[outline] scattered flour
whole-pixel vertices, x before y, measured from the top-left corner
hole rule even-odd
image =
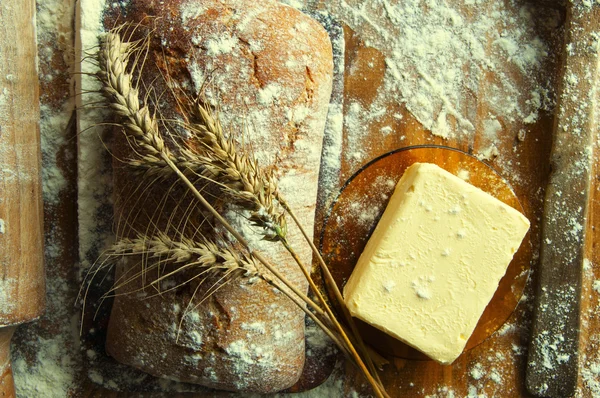
[[[427,300],[431,299],[432,295],[430,288],[430,286],[434,280],[432,277],[427,277],[423,276],[411,282],[411,286],[418,297],[422,299]]]
[[[506,323],[497,331],[498,335],[503,336],[510,333],[515,331],[517,328],[515,324],[510,323]]]
[[[59,164],[58,157],[62,157],[66,164],[71,163],[74,156],[71,149],[73,141],[67,140],[70,134],[67,129],[73,108],[73,98],[69,91],[69,66],[73,62],[72,33],[75,1],[67,0],[40,1],[37,5],[37,26],[40,82],[41,116],[40,126],[42,146],[42,179],[45,217],[46,221],[45,236],[45,254],[47,281],[47,310],[42,320],[21,326],[15,334],[12,345],[13,371],[18,397],[65,397],[71,394],[81,368],[77,323],[78,315],[73,309],[77,290],[71,279],[75,264],[64,264],[65,253],[62,223],[57,220],[56,206],[61,204],[68,187],[63,164]],[[57,87],[64,88],[64,92],[57,91]],[[0,286],[0,297],[4,290]],[[52,88],[51,83],[59,84]],[[68,243],[73,244],[72,238]]]
[[[501,384],[503,380],[501,375],[500,374],[496,369],[492,369],[489,375],[490,380],[491,380],[497,384]]]
[[[258,103],[264,106],[267,106],[277,102],[278,99],[282,94],[283,89],[282,86],[276,83],[271,83],[266,86],[258,91],[257,95]]]
[[[222,35],[217,37],[208,39],[206,43],[207,54],[211,56],[215,56],[230,53],[237,44],[238,40],[236,37],[230,36],[227,37]]]
[[[595,280],[592,285],[592,289],[596,291],[599,295],[600,293],[600,280]]]
[[[90,370],[88,373],[88,378],[89,376],[90,380],[97,384],[102,385],[104,381],[104,380],[103,376],[96,371],[94,370]]]
[[[589,259],[585,258],[583,261],[583,270],[586,271],[591,271],[593,269],[591,261]]]
[[[475,380],[480,380],[485,374],[485,373],[481,364],[480,363],[476,363],[471,369],[470,373],[469,373],[471,377]]]
[[[76,362],[76,356],[65,351],[63,340],[54,338],[46,339],[39,337],[35,343],[39,350],[36,354],[37,357],[34,362],[30,363],[23,357],[17,355],[13,362],[13,371],[15,378],[15,383],[17,390],[17,396],[22,397],[64,397],[68,396],[71,386],[75,380],[75,375],[72,369]]]
[[[502,130],[502,126],[498,120],[496,119],[488,119],[483,121],[483,134],[485,137],[494,139],[496,138],[498,133]]]
[[[15,307],[15,303],[9,300],[13,294],[15,286],[15,280],[11,278],[9,279],[0,279],[0,325],[2,325],[3,316],[10,314]]]
[[[110,217],[107,217],[105,209],[111,207],[112,176],[109,172],[110,158],[100,137],[101,131],[97,126],[108,119],[105,109],[94,107],[86,107],[85,104],[103,101],[103,96],[98,93],[99,81],[86,73],[96,74],[97,66],[92,58],[88,57],[76,63],[76,72],[82,72],[76,76],[80,79],[77,83],[80,88],[89,94],[77,96],[78,119],[78,131],[83,132],[78,135],[78,190],[79,256],[83,269],[87,268],[97,258],[99,253],[106,247],[112,236]],[[80,24],[75,43],[76,48],[81,47],[84,53],[92,52],[98,43],[99,37],[103,30],[101,18],[106,2],[100,0],[83,0],[79,2]]]
[[[477,387],[473,385],[469,385],[468,389],[468,393],[467,397],[470,398],[484,398],[487,397],[483,394],[479,394],[478,391]]]
[[[474,92],[483,103],[477,105],[487,109],[492,119],[500,119],[508,126],[519,123],[531,123],[537,120],[540,111],[552,109],[553,103],[550,78],[539,73],[548,57],[549,45],[534,33],[542,26],[556,27],[560,21],[558,12],[540,17],[534,7],[520,3],[488,1],[466,2],[440,0],[422,1],[418,0],[365,2],[354,0],[338,0],[330,2],[329,9],[331,13],[340,17],[361,34],[367,44],[384,52],[386,69],[383,89],[377,94],[380,100],[393,96],[401,103],[429,130],[435,135],[446,137],[472,133],[481,128],[470,109],[469,98]],[[491,80],[487,93],[481,93],[478,86],[482,80]],[[519,87],[524,84],[528,88],[524,93]]]
[[[581,377],[585,385],[594,398],[600,396],[600,358],[596,358],[591,361],[585,361],[581,369]]]
[[[465,169],[462,169],[458,171],[457,176],[461,179],[465,181],[468,181],[470,178],[470,173],[469,171]]]
[[[547,304],[540,309],[545,312],[550,311],[556,315],[556,321],[558,325],[554,327],[553,331],[544,330],[535,337],[541,354],[540,362],[536,366],[542,366],[549,370],[555,369],[558,364],[565,363],[572,359],[568,347],[565,347],[565,337],[561,332],[565,330],[564,321],[566,312],[571,310],[571,305],[575,292],[572,286],[556,289],[551,292],[543,287],[542,292],[543,296],[552,294],[557,296],[551,300],[544,300],[543,303],[551,303],[552,308]]]
[[[79,316],[71,310],[74,300],[74,293],[68,282],[59,275],[57,260],[60,257],[50,256],[46,253],[46,258],[48,270],[47,288],[52,294],[48,295],[46,322],[50,324],[50,330],[49,337],[41,337],[46,335],[43,324],[36,323],[19,328],[15,336],[12,353],[13,359],[13,370],[18,397],[66,397],[73,389],[81,367],[77,321]]]
[[[476,157],[480,160],[485,160],[489,161],[494,159],[495,157],[499,156],[500,153],[498,149],[495,144],[492,144],[478,153],[477,152]]]
[[[45,104],[41,104],[41,113],[40,128],[43,133],[41,134],[42,156],[43,165],[42,170],[43,194],[44,202],[55,205],[59,203],[61,193],[66,186],[66,181],[63,172],[57,163],[57,157],[66,141],[66,131],[69,118],[73,110],[73,103],[70,101],[64,104],[64,109],[57,111]]]

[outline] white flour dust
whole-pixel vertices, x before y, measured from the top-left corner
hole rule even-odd
[[[521,3],[480,0],[461,1],[439,0],[411,0],[403,1],[385,0],[370,2],[351,0],[336,0],[329,5],[330,12],[340,17],[361,34],[367,45],[383,51],[386,69],[383,88],[379,90],[377,98],[367,113],[378,112],[377,102],[393,97],[402,104],[433,134],[443,137],[453,137],[488,129],[484,125],[488,120],[508,126],[536,122],[541,111],[550,110],[554,103],[549,76],[544,76],[541,71],[551,49],[536,33],[540,26],[551,28],[559,23],[559,13],[537,16],[533,7]],[[483,93],[480,88],[485,81],[487,87]],[[476,119],[477,114],[484,114],[483,120]]]
[[[9,279],[0,279],[0,325],[4,315],[8,315],[15,308],[15,304],[9,300],[13,295],[15,284],[16,281],[11,278]]]

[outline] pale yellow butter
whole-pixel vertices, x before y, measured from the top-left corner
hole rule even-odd
[[[344,289],[344,299],[352,315],[365,321],[426,354],[440,363],[449,364],[461,354],[478,321],[497,288],[498,284],[529,228],[529,222],[521,213],[488,194],[433,164],[417,163],[408,168],[398,183],[385,211]]]

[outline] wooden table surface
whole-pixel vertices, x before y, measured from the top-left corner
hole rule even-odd
[[[429,361],[413,361],[396,358],[384,371],[382,377],[388,391],[393,397],[408,397],[432,395],[447,396],[465,396],[474,392],[487,396],[508,397],[527,396],[524,386],[524,379],[530,319],[532,315],[531,303],[535,271],[525,292],[527,299],[523,300],[508,321],[503,333],[497,334],[463,355],[452,366],[441,366]],[[540,231],[539,227],[542,214],[543,192],[548,178],[553,113],[542,113],[536,124],[524,126],[528,134],[523,142],[516,139],[516,130],[499,132],[498,149],[503,156],[514,156],[511,170],[512,176],[504,175],[512,184],[532,224],[531,238],[535,252],[539,247]],[[68,295],[75,301],[78,285],[76,273],[77,255],[77,238],[75,140],[71,124],[67,139],[57,150],[57,159],[66,181],[58,202],[45,202],[45,226],[47,242],[60,245],[64,248],[58,256],[50,256],[47,266],[49,279],[60,277],[69,280]],[[346,130],[343,145],[344,153],[352,153],[358,148],[366,149],[369,159],[395,149],[409,145],[428,144],[448,145],[474,154],[483,149],[479,136],[445,139],[431,135],[399,102],[391,98],[386,105],[386,115],[378,120],[366,122],[364,127],[369,133],[357,138],[348,139]],[[600,277],[600,253],[597,249],[600,233],[595,227],[600,219],[600,203],[599,152],[594,147],[594,175],[589,216],[586,228],[587,234],[586,249],[591,268],[584,272],[582,299],[582,317],[580,342],[581,366],[589,374],[590,363],[597,361],[600,348],[600,294],[592,289],[592,283]],[[377,91],[382,83],[386,66],[384,55],[377,49],[367,46],[360,32],[354,32],[346,25],[345,103],[360,102],[365,109],[375,100]],[[48,109],[59,112],[71,98],[69,91],[69,64],[72,60],[72,32],[64,32],[66,24],[55,34],[40,39],[39,49],[51,46],[57,49],[51,58],[41,58],[40,73],[45,74],[54,71],[56,76],[50,81],[42,79],[42,102]],[[18,351],[34,357],[29,343],[37,333],[44,335],[55,332],[62,319],[51,313],[36,325],[22,327],[15,338],[23,347]],[[345,369],[344,391],[368,392],[360,378],[349,364]],[[340,185],[357,170],[356,161],[347,156],[342,156],[342,167],[339,181]],[[76,395],[93,396],[117,396],[110,394],[89,394],[90,383],[84,369],[77,380],[80,390]],[[58,12],[69,13],[73,10],[75,0],[58,0]],[[580,376],[579,391],[581,397],[593,397],[593,391]],[[478,121],[489,112],[480,101],[477,108]],[[381,136],[380,129],[384,126],[392,126],[394,133]],[[549,63],[547,73],[556,73],[556,63]],[[563,44],[547,38],[557,51]],[[481,377],[475,373],[472,369],[483,369]],[[403,119],[393,118],[393,113],[401,114]],[[600,376],[596,374],[596,386],[600,381]],[[491,165],[502,171],[492,160]]]

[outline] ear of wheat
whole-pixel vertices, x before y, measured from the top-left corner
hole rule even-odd
[[[103,37],[99,52],[100,71],[98,77],[103,86],[102,90],[115,113],[122,118],[122,127],[139,159],[129,161],[131,166],[146,167],[148,173],[169,173],[176,177],[193,195],[196,199],[239,243],[248,252],[245,262],[261,266],[254,268],[259,276],[271,283],[284,293],[321,327],[360,369],[378,397],[387,397],[372,361],[359,335],[353,326],[350,334],[341,324],[286,238],[286,226],[283,214],[276,205],[280,202],[298,225],[297,219],[278,192],[276,184],[271,175],[262,172],[257,162],[240,153],[233,140],[225,138],[220,123],[208,107],[198,104],[196,116],[199,122],[186,126],[201,145],[198,151],[188,148],[171,149],[165,142],[160,133],[158,124],[147,106],[140,103],[138,90],[134,87],[132,75],[128,68],[128,60],[133,50],[132,44],[123,42],[117,32],[111,32]],[[201,175],[226,187],[227,194],[235,198],[252,212],[251,221],[267,230],[265,238],[281,242],[292,255],[304,273],[311,289],[318,299],[318,305],[291,283],[258,251],[254,251],[242,235],[230,225],[204,197],[189,178],[190,174]],[[173,264],[180,263],[186,264],[190,252],[186,251],[194,242],[170,242],[165,246],[164,235],[155,237],[141,237],[137,240],[122,241],[113,254],[120,255],[140,249],[153,259],[161,259],[160,252],[168,256]],[[219,257],[207,257],[206,267],[218,271]],[[216,249],[222,254],[224,249],[204,241],[203,250]],[[149,239],[153,243],[149,246],[142,242]],[[323,267],[327,266],[318,254]],[[361,355],[357,352],[355,345],[360,349]]]
[[[138,89],[133,86],[131,73],[127,72],[128,60],[133,48],[129,43],[117,42],[115,33],[109,33],[105,40],[114,44],[101,47],[99,54],[99,61],[102,68],[97,75],[103,83],[102,91],[111,100],[110,107],[118,115],[124,118],[123,126],[136,142],[140,150],[139,158],[127,159],[129,165],[142,170],[148,175],[173,175],[173,170],[162,157],[166,157],[187,175],[201,175],[218,182],[227,188],[225,192],[238,203],[250,210],[250,221],[263,229],[265,239],[275,241],[284,238],[287,232],[287,227],[283,211],[277,208],[275,199],[277,192],[277,185],[272,175],[263,172],[256,161],[244,154],[239,154],[232,139],[225,139],[220,121],[214,117],[210,108],[199,103],[195,107],[195,114],[202,123],[184,125],[199,144],[196,150],[181,146],[175,152],[168,147],[158,132],[158,124],[152,116],[147,106],[140,106]]]
[[[174,240],[162,232],[158,232],[152,237],[141,235],[133,239],[123,238],[114,244],[104,256],[109,257],[121,257],[127,255],[141,255],[145,261],[161,264],[177,265],[184,264],[193,264],[194,268],[202,270],[225,270],[247,278],[251,282],[261,275],[258,270],[260,265],[253,256],[235,250],[224,244],[219,244],[207,239],[200,240],[183,237]]]
[[[98,272],[101,268],[112,267],[114,263],[120,259],[134,256],[140,259],[137,267],[129,265],[128,268],[103,296],[105,298],[115,295],[136,293],[151,288],[161,294],[183,286],[194,280],[198,280],[200,286],[207,280],[214,277],[218,282],[207,289],[209,293],[214,290],[215,286],[222,285],[238,279],[243,279],[245,283],[253,284],[260,279],[272,284],[271,280],[268,275],[259,271],[259,264],[253,256],[235,249],[229,244],[215,242],[207,239],[195,240],[184,238],[173,240],[161,231],[152,236],[140,235],[134,238],[122,238],[115,243],[103,255],[103,261],[98,263],[93,272]],[[151,273],[154,273],[147,284],[143,279],[140,287],[138,280]],[[174,282],[175,276],[185,281],[172,284],[167,283]]]
[[[257,160],[239,151],[233,138],[226,139],[220,121],[206,103],[198,101],[195,105],[193,114],[198,121],[187,126],[192,135],[201,145],[198,159],[204,167],[204,174],[209,178],[217,181],[228,188],[226,192],[237,202],[251,211],[250,221],[256,225],[265,229],[265,238],[272,241],[277,241],[285,238],[287,233],[287,226],[283,211],[279,208],[276,198],[278,194],[277,183],[273,175],[263,171]]]

